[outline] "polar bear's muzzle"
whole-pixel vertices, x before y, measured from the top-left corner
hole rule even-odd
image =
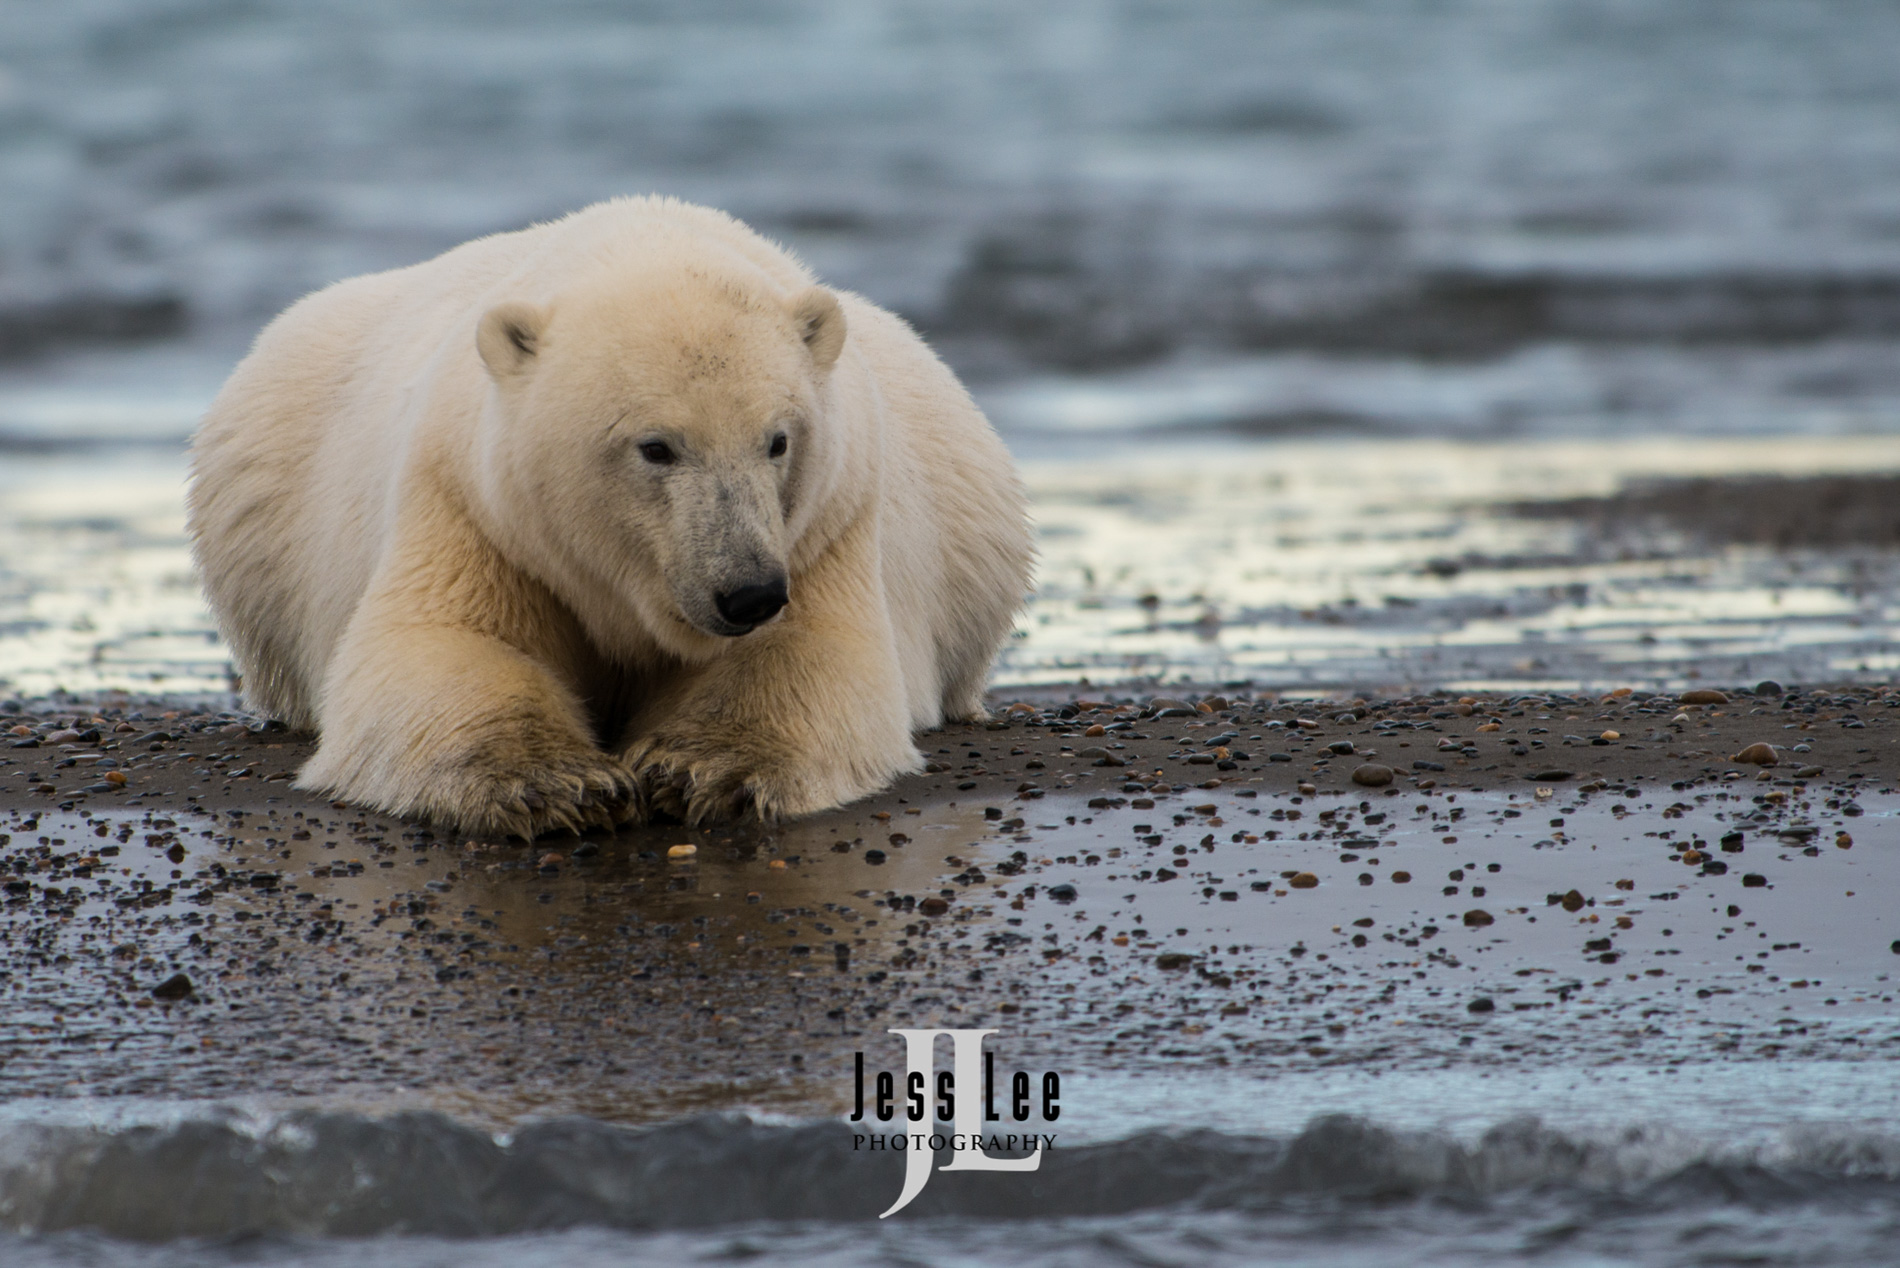
[[[750,632],[773,617],[786,606],[789,597],[787,579],[782,572],[750,580],[715,594],[714,604],[719,616],[728,628],[717,631],[727,637],[738,637]]]

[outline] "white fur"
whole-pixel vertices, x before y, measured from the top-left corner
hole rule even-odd
[[[867,795],[920,764],[912,731],[979,715],[987,669],[1026,590],[1031,557],[1022,491],[1004,448],[955,378],[904,323],[859,297],[820,289],[802,265],[725,214],[661,198],[602,203],[550,224],[478,240],[414,267],[348,280],[303,299],[268,326],[215,401],[195,440],[190,522],[201,576],[255,708],[322,735],[299,786],[399,814],[429,817],[470,831],[524,833],[633,818],[657,807],[692,818],[805,814]],[[731,638],[715,594],[776,569],[789,574],[790,606],[750,632]],[[658,442],[679,458],[656,465],[639,447]]]

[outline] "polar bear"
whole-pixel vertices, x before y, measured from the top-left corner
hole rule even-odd
[[[297,787],[488,836],[610,826],[663,810],[689,821],[803,815],[863,797],[922,764],[911,734],[950,719],[980,719],[988,668],[1026,594],[1032,558],[1024,494],[1004,446],[956,379],[905,323],[858,296],[821,287],[803,265],[726,214],[665,198],[623,198],[551,222],[481,239],[414,266],[344,281],[306,297],[269,324],[216,398],[194,439],[188,522],[201,579],[254,708],[321,737]]]

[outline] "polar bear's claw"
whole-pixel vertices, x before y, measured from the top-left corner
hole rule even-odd
[[[465,779],[460,788],[450,790],[430,817],[447,821],[463,832],[528,839],[555,832],[611,831],[620,824],[640,817],[641,799],[632,772],[602,755],[589,769],[575,769],[583,764],[574,761],[538,770],[497,773]]]
[[[650,812],[663,812],[692,825],[752,818],[770,822],[803,811],[790,792],[797,782],[784,772],[775,772],[770,763],[735,747],[684,740],[673,743],[652,738],[636,746],[626,759],[636,772],[638,794]]]

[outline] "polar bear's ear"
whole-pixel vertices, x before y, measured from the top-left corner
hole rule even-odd
[[[812,287],[798,296],[793,305],[793,317],[818,370],[828,369],[840,355],[846,332],[845,317],[835,296],[824,287]]]
[[[531,364],[539,350],[548,314],[544,308],[525,303],[510,302],[498,305],[485,313],[478,324],[476,339],[479,354],[492,376],[499,380],[520,373]]]

